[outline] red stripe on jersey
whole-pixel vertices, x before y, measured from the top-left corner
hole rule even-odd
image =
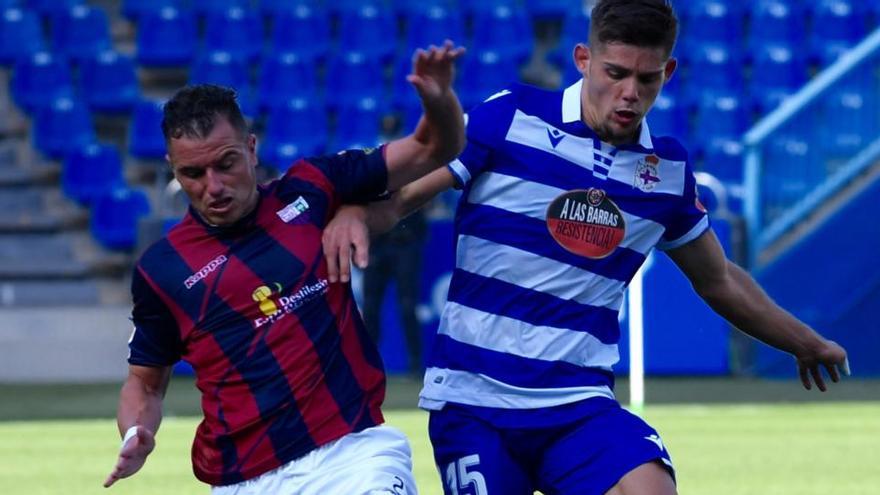
[[[286,375],[305,423],[317,445],[322,445],[351,431],[351,426],[346,423],[333,396],[324,379],[319,355],[294,312],[285,316],[286,322],[281,321],[277,326],[282,328],[285,339],[289,339],[288,327],[294,329],[297,333],[296,341],[301,342],[295,348],[284,342],[278,342],[277,346],[269,346],[274,349],[286,349],[291,352],[279,357],[282,368],[286,370]],[[312,274],[320,280],[326,280],[327,274],[326,261],[313,246],[321,246],[321,230],[312,224],[287,225],[283,235],[278,235],[271,223],[282,221],[274,215],[260,215],[257,219],[258,226],[268,235],[297,258],[305,263],[315,260],[319,266],[304,266],[304,274]],[[264,198],[268,211],[277,211],[285,206],[275,195]],[[270,338],[283,332],[270,332]],[[312,384],[304,388],[303,384]],[[299,287],[290,292],[295,293]],[[307,275],[302,281],[308,280]],[[330,292],[334,291],[331,284]]]

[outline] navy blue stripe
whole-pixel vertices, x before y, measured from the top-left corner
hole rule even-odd
[[[628,248],[619,247],[604,259],[590,259],[567,251],[552,238],[545,222],[529,217],[493,207],[462,202],[459,206],[457,227],[459,235],[470,235],[530,252],[546,258],[577,267],[608,278],[628,282],[644,261],[643,255]]]
[[[583,367],[560,361],[547,361],[514,356],[510,354],[484,349],[459,342],[446,335],[440,334],[433,341],[434,350],[430,366],[466,371],[485,375],[513,386],[537,389],[594,386],[605,386],[613,387],[614,380],[613,373],[596,368]]]
[[[615,344],[619,341],[620,333],[617,311],[606,308],[586,305],[522,287],[499,280],[478,275],[457,268],[453,274],[448,297],[450,301],[457,302],[481,311],[512,318],[532,324],[561,328],[588,333],[606,344]]]
[[[627,184],[616,181],[607,181],[596,178],[591,171],[554,155],[522,145],[508,142],[502,155],[496,158],[494,171],[529,181],[554,187],[565,191],[595,187],[605,190],[609,197],[623,210],[631,214],[666,225],[679,206],[681,198],[676,195],[659,192],[647,193]]]
[[[195,322],[199,320],[202,302],[208,288],[204,281],[197,282],[189,289],[185,288],[184,281],[195,272],[186,262],[179,252],[173,247],[166,236],[152,246],[144,255],[140,263],[145,272],[179,306],[191,321]],[[186,297],[178,297],[182,294]]]
[[[340,334],[334,314],[323,297],[316,301],[311,301],[298,312],[299,320],[314,348],[319,360],[325,383],[339,408],[344,419],[350,426],[359,419],[359,406],[365,402],[364,391],[360,388],[353,370],[341,351]],[[323,258],[322,251],[318,251],[317,256],[306,265],[264,231],[259,231],[250,238],[243,251],[238,255],[249,261],[248,267],[270,287],[280,280],[304,280],[304,285],[316,285],[319,281],[314,274],[314,270]],[[282,290],[287,294],[296,289],[288,286]],[[303,278],[303,270],[309,271]]]

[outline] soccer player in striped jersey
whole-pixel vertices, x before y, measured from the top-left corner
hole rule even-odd
[[[429,433],[446,494],[508,495],[555,494],[670,495],[676,492],[672,461],[658,433],[638,417],[621,408],[614,397],[612,367],[618,360],[618,314],[626,287],[653,248],[663,249],[690,279],[696,291],[712,308],[744,332],[795,356],[804,386],[826,389],[819,367],[825,367],[833,381],[840,379],[836,366],[845,367],[845,349],[821,336],[773,303],[746,272],[727,260],[697,198],[692,167],[685,149],[674,138],[652,136],[645,118],[662,87],[677,67],[671,55],[677,34],[677,19],[666,0],[600,0],[592,10],[589,45],[577,44],[572,55],[583,79],[563,91],[551,92],[516,84],[490,97],[467,114],[467,147],[455,162],[403,188],[388,201],[350,209],[325,231],[325,253],[339,255],[340,271],[348,272],[348,250],[354,245],[356,263],[364,263],[366,244],[362,221],[376,232],[389,228],[385,221],[407,212],[450,186],[464,189],[455,217],[456,263],[436,339],[432,343],[419,406],[430,411]]]
[[[165,105],[163,127],[171,169],[192,203],[188,215],[163,238],[147,250],[135,267],[132,280],[134,330],[129,342],[129,374],[120,394],[117,423],[124,438],[117,464],[105,482],[105,487],[138,471],[154,447],[164,395],[174,364],[183,358],[193,366],[205,416],[195,434],[191,458],[196,477],[213,486],[214,494],[415,494],[409,443],[400,431],[383,425],[381,407],[386,389],[383,363],[359,316],[349,284],[330,284],[321,242],[322,230],[341,203],[372,200],[448,163],[465,146],[463,113],[452,87],[455,61],[464,51],[450,43],[416,52],[409,79],[420,96],[425,112],[414,133],[376,149],[354,150],[296,161],[280,179],[258,187],[256,176],[256,137],[249,133],[232,90],[206,84],[182,89]]]

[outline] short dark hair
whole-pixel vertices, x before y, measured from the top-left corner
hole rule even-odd
[[[173,138],[178,139],[185,136],[193,138],[205,138],[213,129],[219,116],[225,117],[232,126],[244,137],[248,135],[248,126],[243,116],[236,100],[236,92],[232,89],[221,86],[209,84],[200,84],[181,88],[164,106],[162,125],[162,131],[166,142]]]
[[[672,7],[668,0],[600,0],[592,10],[590,25],[590,41],[591,45],[615,42],[642,47],[662,47],[667,57],[671,54],[678,34],[678,20]]]

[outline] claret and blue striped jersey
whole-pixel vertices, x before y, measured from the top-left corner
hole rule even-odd
[[[132,286],[134,331],[130,343],[129,364],[145,366],[169,366],[184,358],[194,367],[205,420],[198,426],[192,449],[193,470],[198,479],[213,485],[227,485],[256,477],[339,437],[382,423],[381,404],[384,398],[385,379],[382,361],[359,316],[349,284],[329,284],[321,242],[322,229],[342,202],[366,201],[383,193],[388,182],[383,151],[354,151],[296,162],[282,178],[260,188],[260,199],[256,210],[229,228],[209,227],[192,210],[166,237],[146,251],[134,271]]]
[[[651,136],[645,121],[637,143],[616,147],[602,141],[581,121],[581,81],[563,91],[551,92],[519,84],[500,92],[468,113],[466,150],[449,167],[463,191],[456,213],[456,264],[419,400],[423,408],[437,410],[447,402],[504,409],[528,409],[560,405],[592,397],[613,397],[612,366],[618,361],[619,313],[627,285],[653,248],[672,249],[699,237],[709,226],[707,215],[696,197],[696,183],[684,148],[673,138]]]

